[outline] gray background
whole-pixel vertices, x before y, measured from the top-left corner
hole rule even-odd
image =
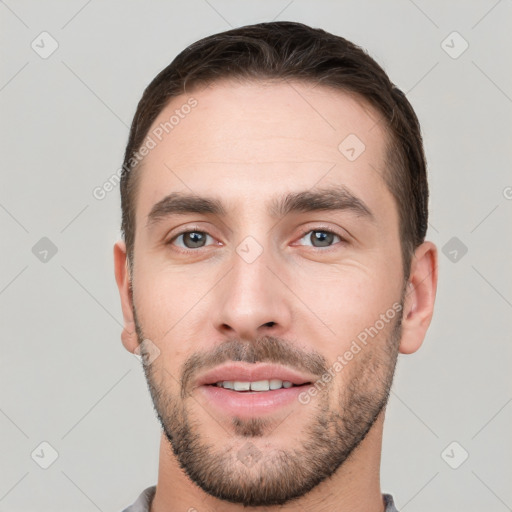
[[[138,359],[123,349],[120,340],[122,317],[113,272],[112,247],[119,235],[120,207],[118,187],[99,201],[91,193],[119,169],[131,119],[144,86],[185,46],[208,34],[251,23],[274,20],[297,20],[342,35],[366,48],[410,99],[422,123],[430,172],[431,219],[428,237],[440,248],[439,285],[434,320],[421,351],[412,356],[401,356],[387,416],[382,465],[382,489],[393,494],[400,511],[512,511],[511,465],[512,455],[511,313],[512,305],[511,239],[512,201],[511,149],[512,77],[512,2],[508,0],[442,1],[253,1],[195,0],[188,2],[74,0],[65,2],[0,0],[1,75],[0,80],[1,165],[0,214],[1,227],[0,304],[1,326],[0,382],[0,511],[118,511],[132,502],[144,488],[157,482],[159,427]],[[60,45],[51,56],[40,57],[52,44],[45,31]],[[52,461],[47,441],[59,456],[47,470],[39,467]],[[58,251],[53,253],[43,237],[49,238]]]

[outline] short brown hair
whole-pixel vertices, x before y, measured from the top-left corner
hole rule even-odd
[[[152,124],[171,99],[185,93],[196,86],[224,79],[251,80],[293,80],[323,85],[356,95],[370,104],[380,115],[389,135],[384,179],[398,207],[404,278],[409,279],[411,259],[415,248],[425,241],[428,219],[428,187],[422,137],[417,117],[405,94],[392,83],[383,69],[361,48],[342,37],[295,22],[269,22],[238,28],[209,36],[194,43],[181,52],[171,63],[156,76],[143,93],[132,122],[121,174],[122,231],[127,248],[128,260],[132,265],[135,230],[136,180],[132,171],[137,167],[133,158],[141,146]]]

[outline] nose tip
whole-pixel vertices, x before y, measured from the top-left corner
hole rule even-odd
[[[282,335],[289,328],[291,319],[291,312],[286,299],[286,291],[281,283],[267,267],[262,258],[250,264],[238,260],[236,266],[215,290],[214,305],[214,321],[217,329],[230,336],[234,335],[240,338],[253,340],[263,335]]]

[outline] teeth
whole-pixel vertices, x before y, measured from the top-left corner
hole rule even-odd
[[[283,385],[283,381],[277,379],[273,379],[269,381],[270,388],[271,390],[280,389],[282,386]]]
[[[241,381],[221,381],[216,383],[216,386],[237,391],[256,391],[261,392],[271,390],[276,390],[282,388],[289,388],[294,385],[289,381],[284,381],[277,379],[272,379],[270,380],[263,380],[251,382]]]
[[[234,381],[234,390],[237,391],[249,391],[250,389],[250,382],[246,382]]]
[[[259,381],[251,382],[250,387],[251,391],[268,391],[270,386],[269,385],[269,381],[267,380],[263,380]]]

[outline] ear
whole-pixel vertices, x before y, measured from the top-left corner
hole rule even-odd
[[[402,334],[399,351],[404,354],[409,354],[418,350],[424,339],[432,318],[437,287],[438,271],[438,256],[436,246],[431,242],[425,242],[416,249],[411,262],[411,270],[407,288],[405,292],[404,310],[402,320]]]
[[[124,242],[120,240],[114,246],[114,258],[115,276],[120,295],[122,309],[124,321],[124,327],[121,336],[122,342],[124,346],[129,352],[133,353],[138,346],[138,341],[135,328],[135,322],[133,312],[133,303],[132,294],[130,288],[130,277],[128,267],[128,263],[126,251],[126,246]]]

